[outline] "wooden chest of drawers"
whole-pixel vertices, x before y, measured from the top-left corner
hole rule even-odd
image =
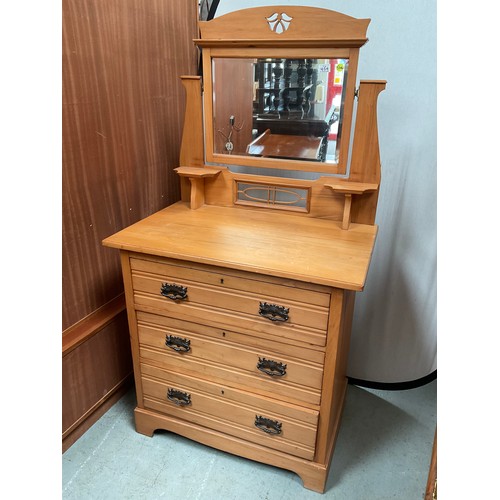
[[[319,412],[330,295],[327,287],[311,287],[296,283],[281,284],[251,275],[235,275],[225,270],[205,266],[179,265],[169,260],[154,260],[134,257],[130,259],[138,332],[141,380],[146,408],[303,458],[313,459]],[[268,312],[272,309],[282,314],[273,316]]]
[[[355,88],[359,49],[365,42],[369,19],[358,19],[325,9],[271,6],[245,9],[199,23],[200,38],[193,42],[202,49],[203,82],[199,76],[181,76],[186,93],[185,119],[178,168],[182,200],[103,240],[104,245],[120,250],[131,338],[137,396],[136,429],[147,436],[162,428],[230,453],[297,472],[306,487],[323,493],[338,431],[347,384],[346,369],[355,293],[364,289],[377,232],[375,220],[381,175],[376,106],[379,93],[385,89],[385,80],[364,80]],[[247,149],[254,137],[254,118],[262,112],[257,101],[265,102],[274,118],[297,121],[289,114],[291,75],[298,56],[297,79],[307,84],[296,96],[301,121],[320,112],[321,105],[313,110],[306,102],[317,75],[326,83],[330,75],[342,82],[339,120],[335,142],[324,136],[320,139],[330,158],[320,162],[289,150],[290,140],[281,134],[282,146],[270,156],[252,156]],[[291,137],[307,139],[312,132],[297,124]],[[270,84],[274,91],[264,99],[260,91]],[[355,97],[358,101],[355,121],[353,113]],[[229,84],[238,73],[238,86]]]
[[[324,284],[345,272],[338,262],[346,260],[346,251],[330,249],[328,260],[318,261],[324,242],[309,245],[312,260],[307,277],[297,271],[288,252],[294,252],[293,246],[284,250],[282,268],[270,274],[252,265],[253,271],[248,270],[249,254],[229,261],[210,259],[210,244],[201,245],[197,238],[206,239],[200,228],[223,209],[227,219],[232,210],[206,206],[194,212],[180,202],[105,240],[105,245],[120,248],[132,345],[137,396],[136,429],[149,436],[157,429],[165,429],[228,452],[294,471],[301,476],[306,487],[323,492],[338,429],[346,387],[345,373],[355,289],[362,289],[362,283],[342,283],[345,288]],[[361,260],[367,268],[376,230],[367,231],[360,225],[360,232],[350,231],[349,260]],[[240,210],[235,225],[242,233],[255,216],[263,226],[262,215]],[[157,229],[165,234],[154,247],[148,240]],[[284,237],[275,226],[270,242]],[[338,224],[322,220],[322,225],[335,231]],[[292,279],[293,269],[302,279]],[[262,266],[270,264],[261,258]],[[300,224],[295,231],[300,237]],[[168,241],[174,231],[176,238]]]

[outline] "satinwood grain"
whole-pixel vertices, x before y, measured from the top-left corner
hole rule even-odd
[[[336,221],[301,217],[285,213],[273,213],[205,205],[197,210],[190,210],[186,203],[179,202],[104,240],[104,245],[119,249],[145,253],[215,265],[359,291],[363,289],[378,226],[352,224],[349,231],[344,231]]]

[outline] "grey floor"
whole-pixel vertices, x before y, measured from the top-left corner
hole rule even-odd
[[[230,455],[164,431],[157,431],[151,439],[135,432],[133,420],[135,393],[130,391],[102,417],[70,448],[62,456],[62,499],[126,499],[253,500],[325,499],[346,500],[416,500],[424,497],[436,423],[436,380],[420,388],[403,391],[381,391],[349,386],[344,413],[325,493],[322,495],[303,488],[300,478],[294,473]]]

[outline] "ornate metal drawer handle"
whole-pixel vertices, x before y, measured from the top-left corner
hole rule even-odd
[[[287,365],[280,362],[259,357],[259,360],[256,368],[270,376],[276,376],[280,377],[286,375],[286,369]]]
[[[282,430],[282,423],[278,421],[274,420],[261,416],[256,415],[255,420],[255,426],[266,433],[270,434],[277,435],[281,434]]]
[[[160,291],[161,295],[172,300],[183,300],[187,299],[187,287],[186,287],[172,283],[162,283]]]
[[[289,314],[289,309],[279,305],[266,303],[267,302],[260,302],[259,309],[259,315],[260,315],[272,321],[284,322],[289,319],[288,312]]]
[[[167,399],[175,404],[179,406],[186,406],[191,405],[191,395],[176,389],[168,388],[167,395]]]
[[[190,340],[171,335],[166,335],[165,345],[170,348],[177,352],[190,352]]]

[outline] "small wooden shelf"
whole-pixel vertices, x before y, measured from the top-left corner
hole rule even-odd
[[[205,201],[205,178],[213,178],[220,174],[221,169],[217,169],[201,167],[190,167],[182,166],[174,169],[180,176],[189,178],[191,184],[190,207],[193,210],[197,209],[204,205]]]
[[[181,177],[198,178],[209,178],[217,176],[221,170],[219,169],[215,169],[203,167],[190,167],[182,166],[175,169],[175,170]]]
[[[343,180],[337,180],[324,185],[336,193],[343,194],[345,197],[342,225],[342,229],[348,229],[350,225],[351,211],[352,199],[352,195],[362,195],[369,192],[377,191],[379,186],[377,183],[366,183]]]

